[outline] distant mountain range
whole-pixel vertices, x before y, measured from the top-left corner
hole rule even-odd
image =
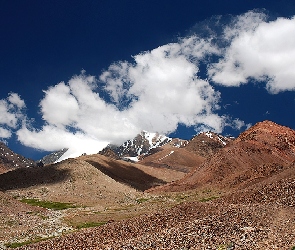
[[[164,135],[157,133],[151,133],[146,131],[142,131],[142,132],[132,139],[128,140],[121,145],[120,146],[110,145],[104,149],[99,153],[103,155],[109,155],[111,150],[113,157],[115,157],[136,162],[143,158],[143,157],[156,152],[158,149],[167,144],[173,145],[175,147],[182,147],[188,144],[186,140],[170,138]]]
[[[163,146],[169,145],[165,148],[170,147],[175,149],[186,147],[187,150],[192,151],[196,151],[201,156],[206,157],[216,151],[216,149],[220,148],[226,145],[232,139],[210,132],[201,133],[190,140],[185,140],[177,138],[171,138],[161,134],[143,131],[132,139],[128,140],[119,146],[113,145],[109,145],[98,153],[116,159],[122,159],[128,161],[137,162],[152,154],[156,153],[163,150]],[[44,165],[52,164],[58,162],[67,151],[69,149],[62,149],[51,153],[45,156],[37,162],[15,154],[3,144],[3,162],[6,162],[6,168],[16,168],[25,166]],[[21,158],[21,162],[13,158]]]

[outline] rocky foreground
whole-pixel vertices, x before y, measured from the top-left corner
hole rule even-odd
[[[59,249],[154,249],[294,249],[295,243],[295,218],[294,207],[280,205],[276,205],[271,203],[241,204],[231,204],[222,199],[215,199],[217,200],[206,202],[194,202],[179,205],[171,209],[167,209],[150,215],[145,215],[132,219],[119,222],[111,222],[103,226],[91,229],[87,229],[73,234],[38,243],[38,244],[25,246],[17,249],[46,249],[50,250]]]

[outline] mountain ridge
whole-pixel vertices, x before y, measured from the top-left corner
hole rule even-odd
[[[166,191],[178,191],[192,189],[204,186],[216,186],[222,188],[236,188],[249,185],[258,181],[262,178],[266,178],[290,166],[295,160],[295,131],[287,127],[282,126],[270,121],[264,121],[256,124],[244,132],[236,139],[223,148],[217,151],[213,156],[206,159],[201,165],[197,167],[182,179],[161,188]]]

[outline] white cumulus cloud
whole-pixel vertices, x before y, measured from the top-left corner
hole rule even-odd
[[[273,93],[277,93],[281,91],[291,90],[295,90],[295,72],[292,67],[295,63],[295,18],[278,18],[273,21],[266,21],[266,15],[255,12],[249,12],[236,18],[232,24],[227,26],[224,30],[224,38],[229,42],[229,46],[224,49],[223,56],[218,62],[209,66],[208,73],[210,77],[214,82],[227,86],[239,86],[246,83],[251,79],[258,81],[266,81],[266,87],[269,92]]]
[[[44,124],[42,128],[38,130],[24,123],[23,127],[18,130],[17,134],[20,141],[27,146],[51,151],[63,148],[70,148],[66,156],[77,156],[82,153],[96,153],[109,143],[120,143],[133,137],[142,130],[162,133],[166,134],[175,131],[179,123],[189,126],[197,126],[201,124],[217,132],[222,132],[227,117],[219,115],[215,112],[219,109],[220,93],[214,90],[208,81],[200,78],[199,74],[198,62],[210,54],[219,54],[218,49],[212,45],[210,39],[205,40],[193,36],[188,38],[180,39],[178,43],[171,43],[146,52],[141,53],[133,57],[134,62],[117,62],[109,66],[107,70],[101,73],[99,79],[85,74],[85,72],[71,78],[67,83],[61,82],[44,90],[44,97],[40,102],[40,108]],[[112,101],[108,103],[98,89],[102,86]]]
[[[25,106],[25,104],[18,94],[14,93],[10,93],[6,99],[4,99],[0,100],[0,138],[10,138],[12,134],[11,129],[16,129],[20,121],[24,116],[23,113],[23,109]]]
[[[0,138],[5,138],[3,139],[7,138],[10,138],[11,136],[11,131],[7,129],[0,127]]]

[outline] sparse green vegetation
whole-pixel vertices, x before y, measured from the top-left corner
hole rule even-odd
[[[7,225],[11,227],[11,226],[15,226],[20,224],[16,221],[14,220],[10,220],[6,222]]]
[[[178,194],[180,195],[176,195],[175,199],[174,197],[175,201],[180,202],[186,201],[190,196],[188,195],[182,194]]]
[[[19,242],[7,243],[4,245],[8,248],[15,248],[20,247],[24,245],[30,244],[30,242],[28,241],[26,242]]]
[[[22,246],[31,244],[36,243],[41,241],[46,240],[53,238],[54,237],[49,237],[45,238],[37,238],[30,240],[22,242],[15,242],[5,243],[4,245],[8,248],[17,248]]]
[[[209,197],[205,197],[200,199],[199,201],[201,202],[205,202],[213,200],[219,198],[218,196],[211,196]]]
[[[140,204],[149,200],[148,198],[140,198],[135,201]]]
[[[20,200],[22,202],[30,205],[37,206],[50,209],[57,210],[61,210],[71,208],[75,208],[78,207],[70,203],[53,202],[49,201],[42,201],[35,199],[27,199],[25,198]]]
[[[84,223],[74,226],[78,229],[87,228],[91,227],[95,227],[100,226],[106,224],[106,222],[87,222],[85,223]]]

